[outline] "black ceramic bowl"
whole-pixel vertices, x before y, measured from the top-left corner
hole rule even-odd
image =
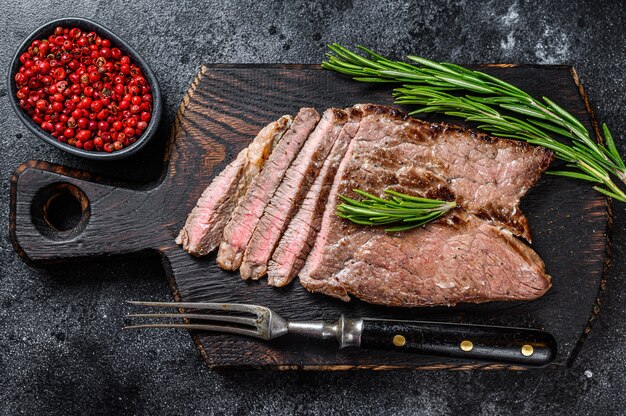
[[[101,25],[85,18],[73,17],[54,20],[45,24],[34,31],[18,48],[11,62],[7,80],[11,104],[21,121],[36,135],[43,140],[69,153],[89,159],[104,160],[118,160],[137,153],[156,133],[162,114],[162,99],[160,89],[155,75],[140,55],[117,35]],[[21,65],[19,58],[22,53],[26,51],[34,39],[47,38],[57,26],[70,27],[77,27],[86,32],[93,31],[104,37],[109,39],[113,47],[117,47],[131,58],[141,69],[150,86],[153,99],[153,107],[152,116],[147,128],[135,143],[118,151],[109,153],[98,151],[91,151],[83,150],[57,140],[35,123],[27,113],[19,107],[16,96],[17,88],[14,77]]]

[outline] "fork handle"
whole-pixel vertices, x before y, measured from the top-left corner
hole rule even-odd
[[[533,367],[541,367],[547,365],[555,358],[557,350],[556,340],[549,333],[539,330],[519,328],[475,325],[430,322],[363,319],[363,324],[360,342],[362,348],[393,350],[459,359]]]

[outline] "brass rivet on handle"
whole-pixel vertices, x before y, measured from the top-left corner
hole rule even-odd
[[[468,352],[472,350],[473,348],[473,344],[472,342],[468,340],[465,340],[460,343],[460,347],[462,351]]]
[[[406,339],[404,336],[400,335],[396,335],[393,337],[393,341],[392,341],[394,346],[401,347],[405,345],[406,343]]]
[[[532,355],[534,353],[534,349],[531,345],[527,344],[526,344],[522,346],[521,351],[522,355],[527,356],[527,357]]]

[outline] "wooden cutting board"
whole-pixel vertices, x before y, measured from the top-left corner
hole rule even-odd
[[[320,110],[333,106],[347,106],[365,102],[392,104],[388,87],[371,87],[310,65],[215,65],[202,68],[179,108],[166,154],[163,175],[157,182],[138,187],[111,182],[88,173],[40,161],[28,161],[18,168],[12,179],[10,233],[15,250],[27,261],[38,265],[103,255],[128,254],[154,249],[160,253],[176,300],[252,303],[271,307],[286,318],[336,320],[341,313],[357,316],[449,321],[540,328],[550,332],[557,338],[559,350],[555,365],[571,364],[585,341],[591,322],[599,311],[598,295],[603,283],[603,272],[608,263],[610,210],[606,200],[584,183],[545,175],[523,201],[522,208],[529,220],[534,237],[532,246],[544,260],[553,280],[553,288],[537,301],[410,309],[389,308],[370,305],[356,300],[346,303],[320,295],[308,293],[297,281],[285,288],[271,288],[265,282],[243,282],[236,273],[222,271],[215,265],[215,254],[199,259],[189,256],[174,243],[174,239],[202,191],[254,136],[261,127],[283,114],[295,114],[300,107],[313,106]],[[333,341],[306,340],[287,336],[268,343],[248,338],[192,332],[192,336],[208,365],[212,367],[258,367],[279,369],[426,368],[503,368],[498,366],[454,361],[399,352],[362,351],[357,349],[339,350]],[[536,96],[548,96],[576,115],[589,127],[596,127],[583,90],[573,69],[565,66],[535,66],[489,65],[480,68],[519,86]],[[77,224],[68,227],[58,210],[59,201],[73,202],[79,218]]]

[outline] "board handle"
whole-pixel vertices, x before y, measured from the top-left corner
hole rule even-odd
[[[448,323],[363,319],[360,347],[393,350],[473,361],[478,361],[528,367],[541,367],[547,365],[556,357],[557,345],[553,336],[546,332],[532,329]]]
[[[90,174],[45,162],[29,161],[18,168],[11,181],[10,238],[17,252],[28,262],[34,264],[54,263],[62,260],[88,258],[95,256],[124,254],[158,247],[161,242],[170,240],[158,212],[148,212],[158,205],[156,189],[140,190],[120,187],[106,183]]]

